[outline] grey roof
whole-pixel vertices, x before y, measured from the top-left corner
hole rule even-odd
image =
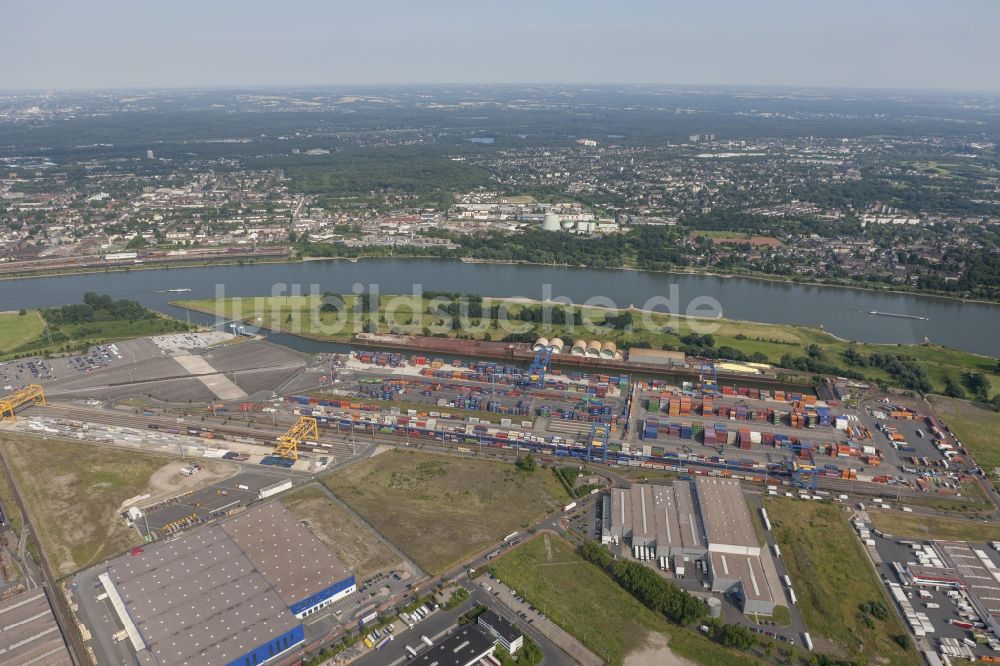
[[[280,502],[271,502],[223,523],[222,527],[237,545],[289,606],[300,601],[349,577],[351,573],[330,550],[310,532]]]
[[[146,547],[141,555],[121,557],[109,566],[108,573],[152,655],[159,664],[224,664],[243,655],[269,640],[294,628],[299,622],[287,611],[287,605],[220,528],[212,527],[175,540]]]
[[[759,556],[749,555],[739,555],[716,552],[710,554],[710,564],[713,576],[725,580],[739,580],[743,596],[749,601],[773,601],[773,596]]]
[[[141,554],[121,556],[108,564],[108,573],[150,652],[140,655],[140,661],[153,659],[160,665],[228,663],[300,624],[287,607],[349,576],[349,572],[281,503],[271,502],[209,527],[169,540],[145,546]]]
[[[759,549],[760,544],[752,522],[740,482],[736,480],[699,476],[696,480],[697,499],[701,503],[702,514],[705,518],[705,529],[709,545],[718,544]]]
[[[505,618],[490,610],[487,610],[478,617],[478,622],[490,629],[509,643],[522,636],[522,632],[512,623]]]
[[[27,663],[36,666],[72,666],[71,658],[48,601],[42,589],[37,588],[30,591],[23,592],[0,602],[0,666],[22,666]]]
[[[495,645],[495,639],[491,636],[479,624],[470,624],[462,627],[436,644],[416,656],[410,663],[416,666],[466,666],[477,661]]]
[[[696,508],[691,483],[683,481],[674,481],[671,486],[654,486],[642,484],[633,484],[630,489],[612,489],[610,516],[613,534],[625,537],[655,539],[657,545],[697,550],[705,548],[702,518]]]

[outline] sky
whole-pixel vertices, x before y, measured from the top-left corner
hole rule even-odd
[[[451,83],[613,83],[762,85],[1000,91],[1000,0],[704,0],[688,2],[623,0],[366,0],[349,3],[337,0],[164,0],[5,0],[0,6],[0,89],[270,86]]]

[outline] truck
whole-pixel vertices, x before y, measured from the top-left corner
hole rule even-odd
[[[577,503],[574,501],[566,505],[563,510],[566,512],[570,511],[577,507]]]
[[[809,634],[804,632],[803,637],[805,647],[810,651],[814,650],[813,643]]]
[[[392,636],[394,635],[388,634],[381,639],[375,646],[375,649],[380,650],[384,647],[395,638]]]
[[[405,647],[405,651],[409,658],[414,658],[418,655],[417,654],[416,650],[412,647],[408,645],[406,646]]]
[[[430,639],[425,635],[421,635],[420,639],[423,643],[429,647],[432,647],[434,644],[431,639]]]

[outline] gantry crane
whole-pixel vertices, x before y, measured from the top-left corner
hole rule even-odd
[[[45,396],[42,386],[35,384],[30,384],[24,388],[7,395],[0,399],[0,421],[16,421],[15,411],[26,405],[38,405],[43,406],[47,405]]]
[[[294,460],[298,460],[298,445],[309,439],[318,440],[319,438],[317,419],[310,417],[302,416],[297,423],[292,426],[286,433],[278,438],[278,442],[274,451],[274,455]]]
[[[535,356],[528,370],[526,381],[526,385],[538,387],[544,387],[545,383],[545,374],[548,369],[553,356],[554,351],[552,347],[541,347],[536,351]]]

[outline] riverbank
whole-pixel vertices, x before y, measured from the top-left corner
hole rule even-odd
[[[657,274],[715,277],[721,279],[741,279],[790,285],[820,287],[835,289],[848,289],[881,294],[890,294],[933,297],[957,302],[1000,306],[1000,299],[992,300],[965,297],[939,292],[913,289],[885,288],[879,287],[866,282],[859,284],[848,282],[828,282],[776,276],[764,273],[750,272],[741,272],[723,273],[709,269],[693,268],[677,268],[666,270],[657,270],[626,266],[594,268],[586,265],[576,265],[565,263],[541,263],[525,261],[508,261],[467,258],[458,258],[463,263],[473,265],[489,265],[512,266],[517,265],[617,271],[627,271]],[[437,257],[400,257],[396,259],[437,259],[447,261],[453,260]],[[335,258],[317,258],[321,260],[329,260]],[[359,257],[364,260],[369,257]],[[370,257],[376,259],[385,257]]]
[[[299,260],[278,258],[279,259],[259,259],[236,258],[231,259],[212,261],[174,261],[152,262],[122,266],[98,266],[86,268],[53,269],[36,272],[30,272],[14,274],[5,274],[0,277],[0,281],[26,280],[36,278],[56,277],[108,273],[115,273],[140,271],[182,269],[218,266],[274,264],[298,263]]]
[[[737,320],[677,316],[635,308],[576,305],[518,297],[483,297],[482,308],[503,306],[509,313],[509,321],[520,329],[527,342],[539,337],[563,339],[567,349],[576,340],[612,342],[621,350],[638,347],[680,350],[696,355],[763,363],[776,367],[799,368],[787,374],[800,375],[806,366],[816,374],[858,375],[871,382],[894,386],[899,383],[898,366],[912,363],[924,369],[931,390],[942,393],[949,382],[960,383],[964,373],[984,373],[996,392],[1000,387],[996,359],[937,345],[891,345],[849,342],[816,327]],[[456,341],[456,355],[459,340],[500,341],[511,333],[494,319],[469,317],[469,328],[454,328],[450,320],[428,312],[433,299],[382,294],[377,312],[354,311],[357,295],[342,296],[343,312],[322,312],[323,297],[318,295],[170,301],[171,305],[227,319],[254,317],[254,326],[315,341],[371,346],[375,343],[356,340],[356,335],[372,329],[372,321],[380,333],[425,336],[430,332]],[[578,323],[542,323],[535,314],[523,312],[543,305],[560,306],[572,322],[590,321],[607,325],[609,315],[616,324],[589,328]],[[628,321],[618,318],[628,312],[632,315]],[[443,300],[438,307],[447,308],[449,303]],[[407,344],[400,348],[418,349]],[[559,316],[550,321],[563,321]]]

